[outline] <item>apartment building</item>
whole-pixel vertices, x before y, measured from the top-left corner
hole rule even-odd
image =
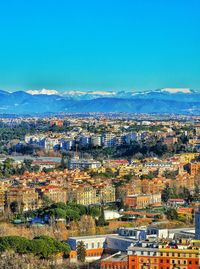
[[[144,208],[151,205],[161,205],[161,193],[157,193],[159,194],[154,194],[144,195],[146,194],[140,195],[129,195],[125,197],[124,201],[125,205],[126,205],[133,208],[137,209]]]
[[[196,245],[197,243],[193,241],[189,247],[184,249],[180,248],[177,244],[173,242],[161,244],[156,243],[144,242],[139,246],[130,246],[128,249],[128,268],[135,269],[193,269],[199,269],[199,250]]]
[[[80,186],[75,186],[68,189],[68,197],[70,201],[75,201],[77,204],[88,205],[97,203],[96,191],[92,186],[82,185]]]
[[[9,209],[11,205],[14,201],[15,202],[17,203],[18,211],[22,211],[33,210],[37,208],[38,204],[38,194],[34,188],[20,187],[10,187],[6,192],[6,205],[7,205]]]
[[[67,201],[67,195],[66,191],[64,191],[61,187],[53,185],[46,185],[48,186],[43,186],[39,187],[36,189],[38,193],[41,198],[44,198],[44,196],[48,197],[50,200],[56,203],[61,202],[66,203]]]

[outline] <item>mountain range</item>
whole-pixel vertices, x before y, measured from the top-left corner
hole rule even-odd
[[[71,91],[59,92],[56,90],[46,90],[48,89],[22,91],[8,92],[0,89],[0,114],[20,114],[18,115],[29,114],[56,113],[67,112],[111,112],[156,113],[163,113],[186,114],[195,115],[200,114],[200,92],[185,88],[167,88],[161,89],[140,92],[130,91]]]

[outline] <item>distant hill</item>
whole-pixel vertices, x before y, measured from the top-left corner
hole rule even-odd
[[[1,90],[0,91],[0,114],[7,114],[11,113],[16,114],[36,114],[47,113],[70,112],[123,112],[146,113],[164,113],[187,114],[200,114],[200,93],[196,91],[188,89],[180,89],[166,88],[168,89],[163,89],[141,92],[129,92],[123,91],[117,92],[95,91],[90,91],[86,92],[80,91],[72,91],[60,93],[55,90],[44,90],[37,91],[31,90],[27,92],[23,91],[18,91],[11,93]]]

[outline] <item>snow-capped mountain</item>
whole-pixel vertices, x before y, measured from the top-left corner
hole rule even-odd
[[[56,90],[40,89],[42,90],[27,90],[26,92],[32,95],[59,95],[59,92]]]
[[[82,91],[78,90],[68,91],[61,91],[44,89],[40,90],[17,91],[12,93],[0,90],[0,113],[8,113],[23,114],[40,113],[53,112],[51,113],[66,112],[123,112],[146,113],[168,113],[191,114],[200,114],[200,92],[185,88],[165,88],[163,89],[159,89],[141,92],[131,91]]]

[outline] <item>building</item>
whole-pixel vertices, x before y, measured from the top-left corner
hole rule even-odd
[[[167,202],[168,205],[173,207],[184,206],[186,203],[184,199],[178,198],[171,198],[173,199],[169,199]]]
[[[193,163],[189,163],[188,167],[189,169],[189,173],[193,176],[195,176],[199,174],[200,170],[200,162],[191,162]]]
[[[85,246],[86,252],[86,261],[92,261],[100,259],[104,249],[105,239],[106,241],[106,235],[93,235],[95,236],[69,237],[67,241],[67,242],[70,246],[71,249],[70,254],[70,262],[76,262],[77,260],[77,250],[76,252],[78,242],[83,242]]]
[[[195,246],[195,242],[191,241],[191,245],[187,247],[183,248],[179,247],[177,243],[173,242],[160,244],[156,242],[142,242],[137,246],[130,246],[128,249],[128,268],[135,269],[199,269],[199,247]]]
[[[67,192],[63,190],[64,189],[58,186],[52,185],[46,185],[48,186],[43,186],[39,187],[36,189],[38,193],[41,198],[47,197],[52,201],[56,203],[61,202],[66,203],[67,201]]]
[[[82,186],[74,187],[68,189],[68,197],[69,201],[73,201],[77,203],[77,204],[88,205],[97,203],[96,189],[91,186],[87,186],[83,185]]]
[[[81,137],[80,135],[79,142],[79,147],[81,148],[88,147],[91,143],[91,137],[90,136],[82,135]]]
[[[51,138],[47,137],[46,139],[45,137],[44,146],[45,150],[50,151],[48,150],[52,150],[59,149],[60,145],[59,140],[56,138]]]
[[[17,209],[20,213],[20,211],[25,211],[37,209],[38,201],[38,194],[34,188],[16,187],[10,187],[6,192],[6,203],[9,209],[12,205],[12,203],[17,203]]]
[[[91,159],[80,159],[76,157],[77,158],[70,159],[68,163],[68,168],[72,170],[74,169],[78,169],[82,170],[87,169],[95,169],[101,167],[101,163],[98,161]]]
[[[97,185],[95,186],[96,190],[97,202],[99,203],[103,202],[104,203],[115,202],[116,199],[115,194],[115,187],[114,187],[111,185],[105,184],[101,184],[103,185]]]
[[[128,258],[126,253],[125,253],[118,252],[114,254],[110,256],[109,256],[106,258],[101,260],[100,265],[100,269],[116,268],[119,269],[128,269]]]
[[[115,145],[115,140],[116,142],[115,135],[112,133],[105,133],[103,136],[103,146],[106,147],[111,147]]]
[[[67,138],[65,139],[61,139],[60,142],[60,146],[61,150],[63,150],[70,151],[75,145],[75,140],[71,138]]]
[[[95,135],[91,136],[91,145],[94,147],[101,147],[102,145],[102,136],[100,135]]]
[[[31,166],[38,166],[40,171],[41,171],[45,168],[46,169],[53,169],[57,166],[58,166],[59,163],[54,161],[46,160],[33,160]]]
[[[161,193],[157,194],[153,194],[145,195],[146,194],[129,195],[125,197],[124,204],[132,208],[139,209],[141,209],[151,205],[160,205],[161,203]]]

